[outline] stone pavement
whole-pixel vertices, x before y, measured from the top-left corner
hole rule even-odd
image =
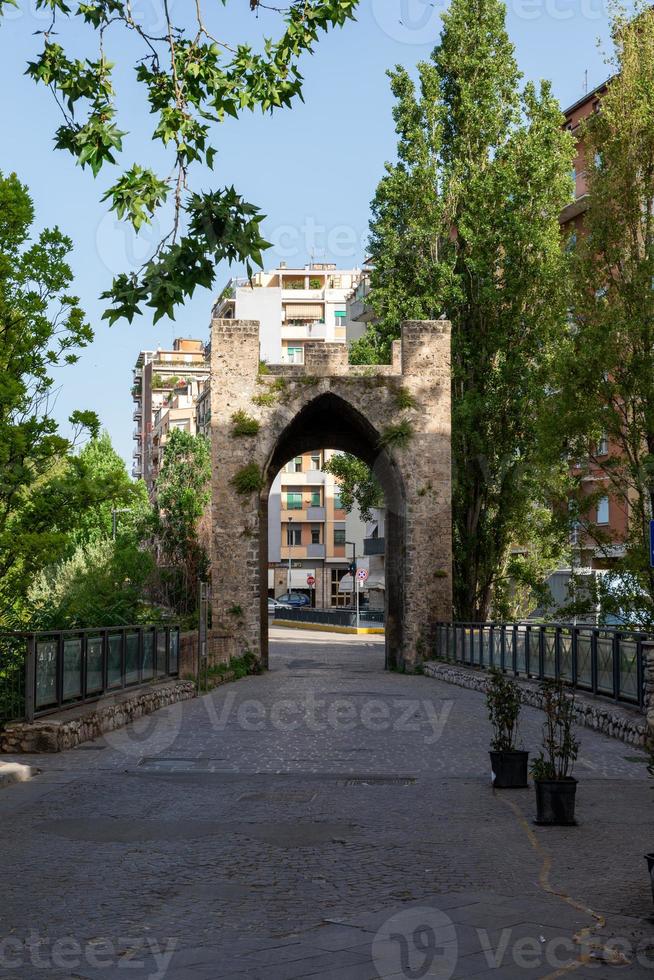
[[[623,744],[582,729],[577,828],[542,828],[533,826],[534,790],[492,791],[489,778],[487,718],[482,695],[425,677],[384,673],[381,640],[274,630],[270,673],[227,685],[200,699],[171,706],[120,731],[56,756],[19,758],[43,770],[36,779],[0,791],[0,977],[105,978],[224,978],[243,980],[418,978],[511,977],[654,978],[654,928],[644,852],[654,848],[653,799],[642,756]],[[526,748],[536,749],[543,715],[525,708],[522,734]]]

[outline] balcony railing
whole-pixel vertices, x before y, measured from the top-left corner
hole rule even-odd
[[[438,623],[435,627],[435,654],[437,658],[456,661],[468,666],[487,668],[494,667],[522,676],[545,680],[562,680],[581,690],[642,706],[644,702],[644,675],[642,643],[651,639],[650,634],[583,625],[476,623]]]
[[[385,537],[371,537],[364,539],[364,556],[381,555],[385,554]]]
[[[38,717],[98,699],[102,696],[178,675],[179,657],[179,627],[150,626],[23,633],[19,632],[0,632],[0,724],[13,720],[32,721]]]

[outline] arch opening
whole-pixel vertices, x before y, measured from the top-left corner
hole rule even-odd
[[[367,418],[343,398],[330,391],[314,397],[302,407],[281,432],[264,467],[264,481],[259,501],[259,516],[261,529],[269,527],[271,491],[278,476],[288,464],[306,454],[321,453],[325,450],[347,453],[360,459],[370,468],[383,491],[384,575],[383,603],[385,627],[385,667],[391,669],[398,666],[398,653],[402,648],[402,617],[404,580],[406,505],[406,493],[403,479],[398,467],[387,450],[380,445],[380,434]],[[276,529],[293,536],[289,541],[301,541],[303,535],[298,528],[284,522],[282,506],[277,499],[272,508],[272,550],[276,550],[274,540]],[[260,648],[263,665],[268,666],[268,589],[261,588]],[[268,533],[261,533],[260,538],[259,564],[262,583],[268,581],[271,543]],[[331,592],[332,584],[325,584],[326,564],[322,564],[323,601],[328,588]],[[280,553],[291,554],[280,539]],[[291,561],[289,561],[288,582],[292,581]],[[294,519],[291,515],[286,515],[288,523]],[[282,518],[281,525],[278,519],[280,509]],[[323,540],[322,552],[326,554]]]

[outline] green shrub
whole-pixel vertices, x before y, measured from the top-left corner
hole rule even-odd
[[[233,438],[242,437],[253,437],[258,434],[260,427],[260,423],[254,418],[250,416],[242,409],[232,414],[232,424],[231,435]]]
[[[398,423],[390,425],[385,428],[382,433],[379,442],[380,447],[393,448],[405,448],[408,444],[413,436],[413,426],[409,420],[405,419]]]
[[[252,462],[239,470],[230,481],[237,493],[243,496],[259,492],[263,487],[263,476],[256,463]]]
[[[401,410],[407,409],[412,409],[416,408],[417,404],[416,400],[409,390],[405,386],[400,386],[395,393],[395,401],[397,408]]]

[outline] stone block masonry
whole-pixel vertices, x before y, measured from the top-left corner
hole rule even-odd
[[[39,753],[63,751],[122,727],[139,718],[167,706],[196,696],[196,685],[189,681],[172,681],[168,680],[143,688],[121,692],[92,704],[86,704],[58,713],[56,717],[46,716],[31,723],[16,722],[8,724],[0,733],[0,753]]]
[[[639,748],[645,748],[649,737],[648,733],[651,729],[646,718],[638,708],[616,703],[575,690],[575,714],[577,724],[617,739]],[[489,673],[481,669],[452,664],[440,661],[429,661],[422,666],[425,675],[450,684],[480,692],[485,694],[490,683]],[[520,687],[525,704],[542,709],[542,694],[538,684],[521,678],[514,678]]]
[[[451,618],[452,570],[451,535],[450,418],[450,324],[446,321],[410,321],[402,324],[400,341],[394,344],[391,365],[350,366],[345,344],[306,342],[304,365],[260,365],[259,322],[213,319],[211,349],[212,541],[213,628],[234,640],[237,657],[250,650],[267,667],[267,514],[269,490],[277,473],[289,459],[304,452],[325,448],[350,452],[369,464],[384,489],[386,512],[386,666],[411,668],[423,659],[432,622]],[[240,411],[258,423],[254,434],[234,436],[232,419]]]

